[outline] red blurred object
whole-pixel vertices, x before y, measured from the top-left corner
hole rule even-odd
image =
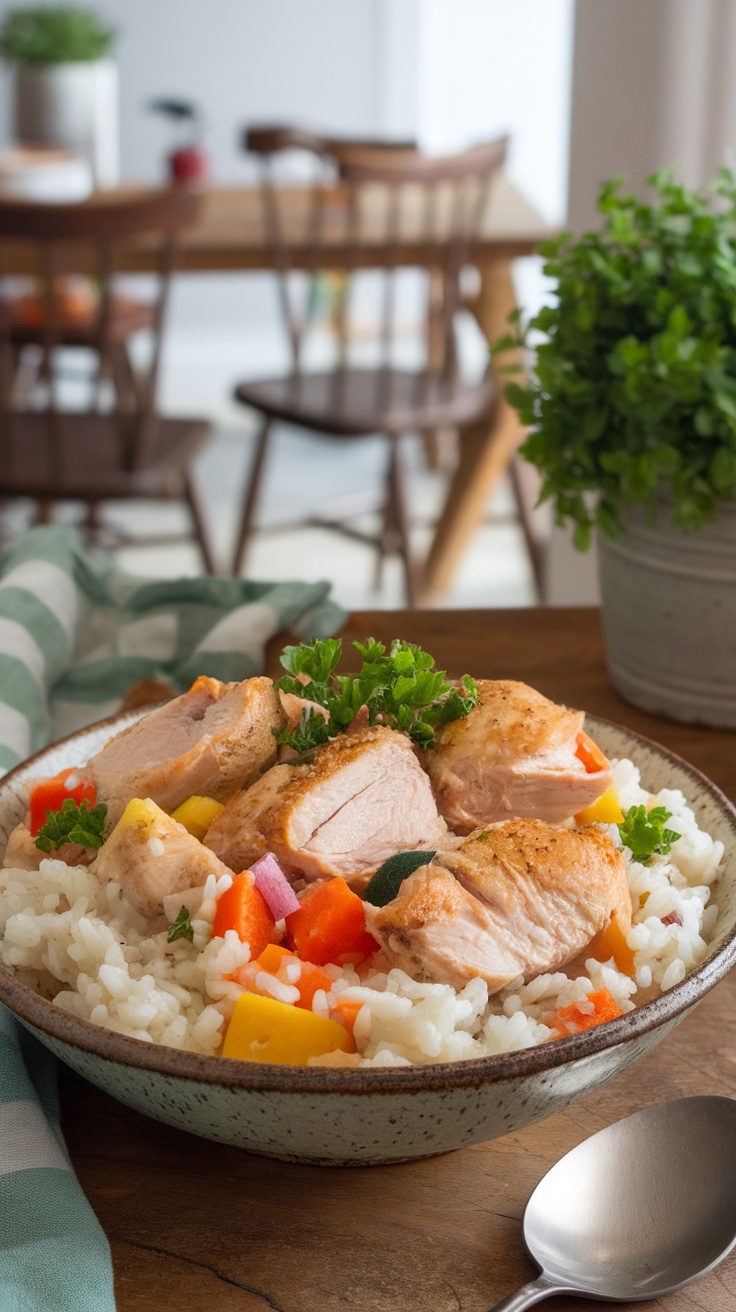
[[[189,146],[178,149],[170,154],[168,160],[171,180],[182,181],[204,181],[208,179],[210,174],[210,163],[208,155],[202,148],[195,146]]]

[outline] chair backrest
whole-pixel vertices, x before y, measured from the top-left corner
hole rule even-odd
[[[200,193],[180,186],[159,190],[106,193],[81,203],[56,205],[10,200],[0,202],[0,279],[5,279],[19,267],[12,254],[23,248],[23,266],[33,271],[38,319],[32,335],[42,354],[38,374],[45,387],[35,389],[27,404],[48,416],[50,435],[60,409],[56,354],[69,338],[63,290],[65,278],[81,274],[94,282],[96,294],[84,340],[98,356],[98,375],[112,380],[113,410],[121,411],[127,462],[132,469],[144,464],[155,413],[155,393],[160,360],[162,331],[171,274],[175,265],[178,233],[196,221],[203,201]],[[122,248],[132,243],[146,244],[147,254],[153,252],[154,295],[146,305],[146,329],[151,338],[147,367],[136,376],[135,403],[132,413],[129,393],[124,407],[115,380],[118,376],[113,357],[120,349],[120,325],[116,321],[115,285]],[[15,385],[18,345],[16,328],[11,313],[12,298],[0,291],[0,418],[8,425],[19,406]]]
[[[383,144],[323,138],[303,130],[276,127],[251,130],[247,139],[262,161],[265,226],[273,263],[279,275],[281,303],[295,371],[301,367],[305,337],[313,321],[314,294],[303,295],[301,309],[294,294],[294,270],[331,274],[335,291],[332,324],[336,342],[336,367],[348,364],[351,335],[351,307],[357,275],[367,268],[380,270],[382,282],[377,328],[381,366],[390,367],[397,333],[397,279],[400,271],[413,266],[429,273],[425,330],[425,368],[446,378],[456,372],[454,321],[460,302],[460,276],[480,236],[488,202],[491,180],[506,158],[507,138],[498,139],[450,157],[432,158],[421,155],[410,143]],[[277,157],[292,150],[306,150],[316,159],[315,177],[308,187],[278,186]]]

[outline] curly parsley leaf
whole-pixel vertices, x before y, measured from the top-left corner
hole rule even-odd
[[[65,843],[74,843],[91,848],[100,848],[104,842],[103,831],[107,814],[107,806],[103,802],[92,808],[84,798],[79,805],[71,798],[66,798],[63,802],[60,810],[47,812],[45,824],[40,828],[35,844],[40,850],[46,853],[60,849]]]
[[[294,676],[307,675],[310,681],[318,683],[326,683],[339,662],[342,650],[342,644],[340,639],[317,639],[310,643],[296,646],[286,646],[281,654],[280,663],[287,672]]]
[[[296,727],[290,731],[286,729],[273,731],[277,744],[290,746],[300,754],[309,751],[313,748],[327,742],[331,736],[328,721],[319,713],[310,708],[305,708]]]
[[[190,913],[186,906],[183,904],[177,916],[170,926],[167,935],[167,942],[172,943],[179,939],[185,939],[191,943],[194,938],[194,932],[191,924]]]
[[[280,662],[290,671],[275,684],[280,690],[308,699],[323,707],[329,715],[326,722],[315,712],[304,712],[295,730],[276,732],[277,743],[286,743],[301,753],[334,737],[350,725],[363,706],[367,708],[369,724],[386,726],[408,734],[417,745],[425,749],[433,744],[436,728],[456,719],[465,717],[478,701],[477,684],[468,676],[463,676],[458,686],[447,681],[445,672],[434,670],[434,658],[418,646],[396,639],[388,651],[384,644],[372,638],[353,644],[363,661],[358,676],[338,676],[334,672],[341,656],[340,640],[327,640],[286,648]]]
[[[671,816],[664,806],[656,807],[648,812],[643,804],[631,807],[617,827],[622,841],[630,851],[634,860],[641,863],[649,861],[654,855],[666,855],[680,836],[677,832],[664,827]]]

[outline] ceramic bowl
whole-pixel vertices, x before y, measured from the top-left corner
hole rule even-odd
[[[694,809],[700,825],[724,842],[726,853],[714,894],[721,913],[707,959],[676,987],[624,1016],[579,1035],[509,1054],[456,1063],[366,1070],[272,1066],[190,1054],[119,1035],[63,1012],[16,981],[11,971],[0,967],[0,998],[30,1032],[76,1071],[119,1100],[165,1123],[263,1155],[318,1164],[371,1164],[396,1162],[442,1153],[505,1134],[558,1111],[606,1083],[660,1042],[729,970],[736,955],[736,810],[710,780],[667,750],[620,727],[589,717],[586,726],[610,757],[630,756],[641,769],[644,784],[653,792],[664,786],[682,789]],[[28,778],[54,774],[66,765],[82,765],[112,736],[141,716],[140,710],[91,727],[36,755],[7,776],[0,789],[0,844],[22,816],[26,807],[24,784]]]

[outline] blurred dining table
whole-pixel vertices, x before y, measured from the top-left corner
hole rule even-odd
[[[464,431],[457,462],[429,548],[424,575],[424,597],[429,600],[447,591],[465,548],[483,521],[491,491],[507,470],[524,433],[516,413],[502,396],[493,416]],[[468,263],[478,269],[477,287],[464,301],[489,344],[506,332],[509,313],[517,306],[512,267],[517,258],[533,255],[539,243],[554,233],[507,175],[500,171],[492,180],[480,239],[468,250]],[[261,188],[215,186],[207,191],[200,220],[181,236],[177,269],[189,273],[221,271],[243,272],[273,269],[273,248],[267,235]],[[283,241],[289,247],[291,267],[310,267],[310,224],[311,188],[302,185],[280,189],[284,222]],[[396,247],[400,263],[411,266],[412,262],[430,263],[434,251],[439,263],[443,253],[441,231],[432,242],[413,240],[410,214]],[[151,272],[154,266],[152,250],[143,241],[122,251],[118,267],[130,272]],[[345,224],[339,223],[333,243],[326,237],[332,269],[338,270],[354,253],[345,243]],[[18,248],[5,254],[3,274],[33,273],[30,255]],[[121,190],[97,193],[85,204],[103,204]],[[385,246],[375,242],[375,267],[385,265]],[[360,258],[371,268],[370,242]],[[424,234],[425,224],[417,211],[417,233]]]
[[[71,1075],[63,1088],[63,1127],[76,1171],[111,1243],[119,1312],[329,1312],[484,1312],[537,1273],[522,1244],[524,1204],[543,1174],[568,1150],[605,1125],[655,1102],[693,1094],[736,1095],[736,976],[724,979],[657,1049],[596,1092],[551,1117],[495,1140],[436,1158],[383,1167],[329,1168],[274,1161],[193,1137],[135,1113]],[[525,610],[364,612],[350,616],[342,632],[346,651],[352,639],[400,637],[422,644],[451,675],[525,679],[551,697],[618,722],[664,744],[710,775],[733,801],[736,797],[736,735],[666,722],[628,706],[613,690],[606,675],[600,617],[595,609],[530,608]],[[717,1270],[660,1303],[669,1312],[736,1312],[736,1253]],[[594,1312],[599,1302],[562,1297],[554,1300],[555,1312]],[[269,645],[267,673],[276,674],[282,638]],[[632,1312],[640,1303],[617,1305]]]

